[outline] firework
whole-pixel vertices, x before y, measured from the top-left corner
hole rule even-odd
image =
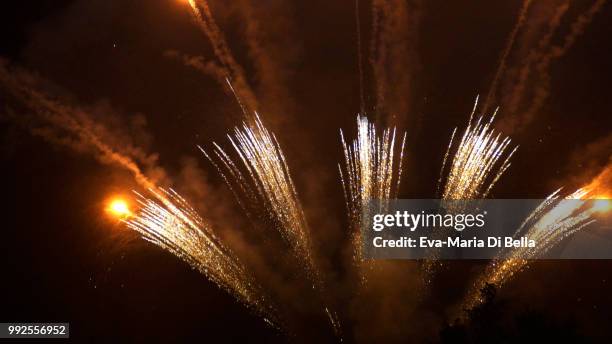
[[[111,201],[108,206],[106,210],[115,217],[122,219],[127,218],[133,215],[132,211],[130,209],[128,204],[125,200],[120,198],[116,198]]]
[[[311,252],[311,241],[305,216],[295,188],[283,153],[274,135],[265,128],[257,114],[255,114],[255,125],[250,125],[246,123],[235,129],[233,135],[228,135],[228,139],[242,163],[243,169],[217,144],[213,143],[212,155],[200,148],[207,158],[213,163],[235,194],[239,202],[243,205],[236,189],[233,185],[237,184],[241,191],[254,201],[262,202],[266,207],[269,217],[277,224],[277,228],[283,237],[289,244],[311,279],[319,288],[321,283]]]
[[[508,152],[511,141],[509,137],[504,137],[493,129],[492,124],[498,111],[497,108],[491,117],[487,122],[482,115],[474,122],[474,117],[478,104],[477,96],[467,126],[458,144],[451,160],[447,176],[444,180],[444,175],[447,163],[454,145],[457,128],[453,130],[443,161],[437,185],[436,193],[440,195],[440,185],[445,181],[441,196],[442,201],[442,208],[451,213],[457,213],[466,210],[462,208],[470,203],[451,201],[456,200],[466,200],[485,199],[493,187],[504,173],[510,166],[510,160],[518,146]],[[439,264],[439,251],[433,247],[428,254],[428,258],[422,266],[426,276],[431,276]],[[434,232],[434,235],[444,235],[439,232]]]
[[[592,217],[594,213],[608,210],[606,204],[598,201],[590,202],[584,199],[589,193],[588,189],[582,188],[564,198],[559,196],[559,189],[545,199],[526,219],[515,232],[514,237],[523,236],[538,243],[537,247],[523,247],[513,248],[504,259],[495,259],[488,265],[481,277],[477,279],[464,302],[462,309],[472,309],[483,301],[479,291],[488,284],[501,287],[515,275],[527,266],[529,260],[540,257],[553,247],[569,236],[579,231],[595,221]]]
[[[340,133],[345,159],[345,170],[339,165],[340,176],[344,191],[347,209],[351,224],[354,228],[354,257],[357,262],[363,262],[360,231],[362,218],[368,217],[369,205],[370,200],[388,200],[396,197],[399,189],[402,170],[402,163],[406,134],[404,133],[401,144],[396,145],[396,128],[383,130],[382,135],[378,135],[374,124],[369,122],[365,116],[357,115],[357,137],[350,145],[346,143],[342,129]],[[381,202],[380,207],[385,207],[386,202]],[[399,149],[399,158],[395,155]]]
[[[516,147],[507,153],[511,141],[509,137],[502,137],[501,133],[497,133],[491,126],[497,112],[497,109],[487,123],[481,115],[473,124],[473,118],[478,102],[477,98],[466,128],[451,161],[445,185],[441,198],[447,200],[465,200],[486,198],[492,188],[510,165],[510,159],[518,147]],[[445,155],[438,183],[439,186],[442,181],[442,177],[454,140],[457,128],[452,133],[450,142]]]
[[[234,296],[235,298],[261,315],[266,321],[274,326],[278,323],[275,319],[275,311],[262,290],[251,275],[228,248],[216,237],[211,228],[181,196],[171,189],[156,191],[149,189],[154,199],[149,198],[137,193],[139,203],[141,207],[137,214],[124,220],[128,227],[140,233],[144,239],[170,252],[189,264],[193,268],[207,277],[222,289]]]
[[[222,65],[223,72],[227,78],[230,78],[236,86],[236,90],[231,90],[244,101],[244,105],[250,110],[257,111],[257,101],[253,91],[249,85],[245,76],[244,69],[236,60],[213,16],[210,8],[206,0],[187,0],[192,10],[194,20],[208,38],[213,48],[214,53]],[[254,118],[248,117],[247,120],[250,121]]]

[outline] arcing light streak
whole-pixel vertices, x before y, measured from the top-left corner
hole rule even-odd
[[[595,213],[605,211],[597,201],[591,203],[584,198],[590,193],[583,188],[564,198],[559,197],[560,188],[549,196],[530,214],[517,230],[514,235],[515,238],[523,236],[537,243],[536,247],[522,247],[514,248],[507,254],[506,258],[493,260],[474,284],[464,302],[462,309],[472,309],[483,301],[479,291],[489,283],[498,288],[502,286],[517,273],[527,266],[528,260],[540,257],[553,247],[558,244],[565,238],[579,231],[595,221],[592,217]]]
[[[213,157],[204,150],[200,148],[205,155],[217,168],[228,185],[234,192],[238,200],[242,204],[236,190],[232,185],[237,184],[241,191],[246,193],[250,197],[263,202],[266,206],[269,216],[276,224],[278,230],[291,247],[317,288],[321,287],[321,280],[313,258],[311,254],[311,241],[305,216],[291,177],[285,158],[274,135],[265,128],[256,113],[254,126],[243,122],[243,127],[235,128],[233,136],[228,134],[228,138],[246,171],[246,175],[222,148],[214,142]]]
[[[509,137],[502,138],[501,133],[496,133],[491,126],[497,111],[492,116],[488,122],[483,123],[483,117],[472,123],[474,113],[478,102],[477,98],[467,126],[453,156],[443,192],[441,198],[447,200],[464,200],[486,198],[492,188],[510,165],[510,159],[518,147],[506,154],[511,141]],[[446,166],[448,155],[453,145],[456,128],[452,135],[442,167],[441,177]],[[500,159],[505,155],[505,159],[499,164]],[[440,185],[442,181],[442,176],[437,184]]]
[[[249,306],[261,315],[266,321],[276,327],[275,312],[262,290],[230,250],[225,247],[212,231],[210,227],[185,200],[172,189],[155,191],[150,189],[154,200],[137,193],[141,208],[137,214],[124,220],[128,227],[138,232],[147,240],[172,253],[186,262],[245,305]]]
[[[396,196],[399,189],[402,170],[402,163],[406,134],[404,133],[402,141],[399,147],[399,158],[396,157],[396,129],[385,129],[378,137],[375,125],[369,122],[366,116],[357,115],[357,137],[350,145],[346,143],[342,129],[340,133],[345,159],[345,170],[339,165],[340,176],[345,195],[346,204],[349,217],[354,233],[354,259],[360,264],[363,260],[360,236],[362,218],[370,209],[368,202],[372,200],[387,200]],[[380,205],[384,207],[385,201]]]

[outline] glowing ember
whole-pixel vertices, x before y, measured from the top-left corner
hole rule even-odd
[[[123,199],[113,199],[108,206],[107,210],[114,216],[120,218],[124,218],[128,217],[132,215],[132,213],[129,208],[128,203]]]

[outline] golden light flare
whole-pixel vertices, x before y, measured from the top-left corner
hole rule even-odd
[[[114,198],[110,200],[106,209],[108,213],[117,218],[124,219],[129,217],[133,215],[132,211],[130,209],[128,202],[123,198]]]

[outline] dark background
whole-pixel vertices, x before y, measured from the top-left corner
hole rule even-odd
[[[10,121],[2,120],[0,154],[4,184],[2,237],[0,247],[3,272],[0,307],[0,322],[71,322],[71,338],[102,342],[114,339],[149,341],[182,339],[220,341],[257,340],[282,342],[288,340],[178,259],[141,240],[103,213],[109,195],[129,193],[129,176],[88,156],[50,144]],[[142,113],[146,118],[150,149],[160,154],[160,164],[176,175],[187,157],[192,157],[221,191],[226,192],[214,171],[198,153],[194,145],[220,141],[241,119],[237,106],[214,80],[163,56],[165,50],[172,49],[213,59],[209,43],[192,22],[187,6],[179,1],[52,1],[4,3],[0,15],[0,56],[37,73],[71,93],[76,104],[110,104],[119,117]],[[318,242],[332,279],[342,279],[346,272],[342,262],[346,222],[336,168],[342,158],[337,129],[352,132],[359,102],[353,1],[315,1],[286,3],[262,2],[259,13],[285,5],[293,28],[286,33],[297,47],[290,62],[292,73],[283,82],[294,106],[292,113],[276,114],[272,127],[284,149]],[[433,198],[442,156],[453,128],[464,125],[476,94],[486,92],[520,4],[516,1],[431,1],[423,9],[416,50],[420,57],[413,88],[411,126],[400,124],[408,132],[407,165],[400,194],[402,198]],[[512,166],[491,195],[497,198],[543,198],[561,185],[576,186],[575,176],[589,176],[606,163],[609,153],[580,157],[586,146],[610,135],[612,103],[610,96],[612,5],[606,4],[566,56],[551,63],[552,94],[528,128],[511,136],[520,147]],[[605,261],[537,262],[499,291],[498,297],[508,301],[505,311],[511,316],[533,308],[553,324],[571,323],[580,335],[598,342],[610,339],[612,265]],[[437,334],[447,320],[443,310],[463,294],[463,276],[479,271],[484,262],[450,262],[431,289],[425,305],[428,327],[407,332],[422,332],[414,338],[400,335],[412,323],[398,324],[397,335],[404,340],[437,341]],[[230,45],[253,83],[257,83],[241,33],[242,23],[229,12],[217,18]],[[350,312],[342,309],[348,340],[373,340],[352,328]],[[313,322],[311,331],[333,341],[323,322]],[[415,299],[398,291],[397,300]],[[569,10],[574,17],[584,8],[578,6]],[[402,271],[403,262],[395,262],[394,272]],[[367,4],[363,4],[362,17],[368,17]],[[264,25],[275,20],[273,16],[262,21]],[[296,338],[309,338],[300,332]]]

